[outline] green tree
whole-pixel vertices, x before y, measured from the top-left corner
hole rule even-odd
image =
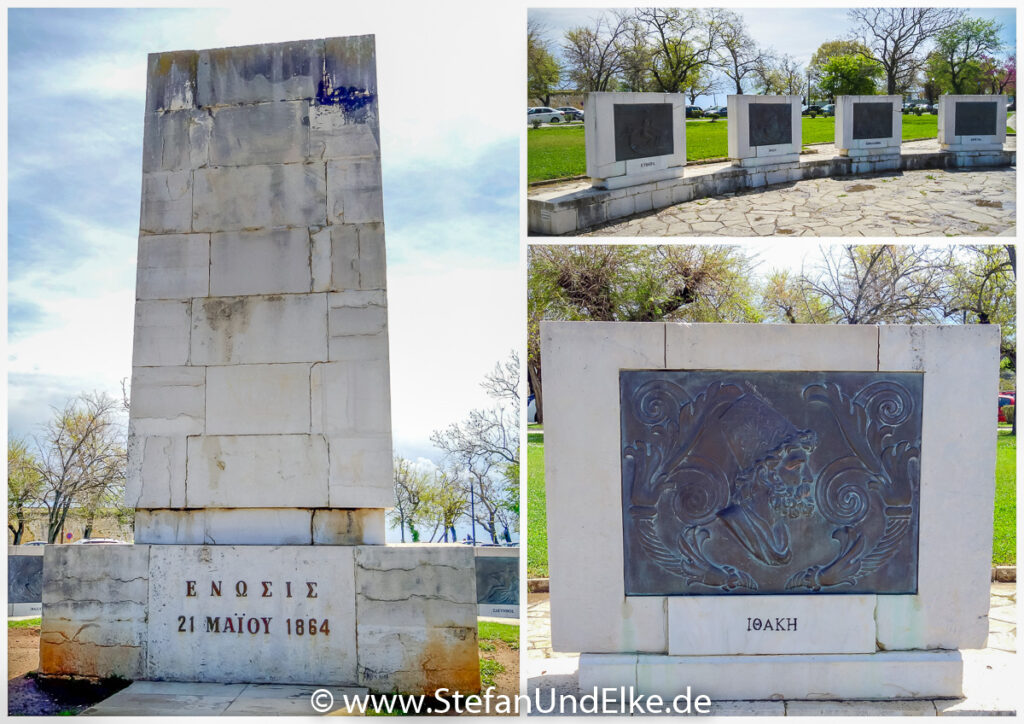
[[[951,90],[955,94],[961,94],[971,90],[977,90],[977,85],[982,73],[982,59],[984,55],[998,52],[1002,45],[998,35],[1002,26],[994,20],[967,17],[960,20],[936,35],[936,52],[942,61],[942,70],[948,77]]]
[[[883,67],[886,79],[887,95],[901,94],[911,86],[923,61],[923,52],[936,35],[952,25],[963,16],[964,11],[950,8],[908,7],[882,8],[865,8],[850,9],[848,15],[854,27],[853,34],[869,49],[870,57]]]
[[[884,70],[877,62],[858,55],[847,55],[831,57],[820,69],[821,75],[819,82],[821,91],[833,103],[837,95],[874,95],[877,91],[877,82],[884,74]]]
[[[561,75],[561,69],[550,49],[550,43],[545,37],[545,28],[535,20],[528,20],[527,47],[527,99],[538,98],[544,106],[550,106],[550,94],[558,85]]]
[[[1015,336],[1016,326],[1016,292],[1015,247],[1011,245],[966,245],[956,247],[956,253],[951,262],[949,283],[951,287],[950,301],[946,309],[946,316],[960,323],[999,324],[1001,329],[1001,366],[1015,370],[1016,348]]]
[[[104,394],[83,394],[68,402],[62,410],[56,410],[53,418],[44,428],[42,435],[35,440],[38,451],[36,469],[42,481],[41,501],[47,510],[47,542],[54,543],[60,534],[72,505],[80,505],[115,488],[123,488],[125,478],[126,454],[124,430],[117,417],[121,404]]]
[[[828,303],[812,290],[804,278],[787,270],[774,270],[768,275],[761,293],[761,306],[765,315],[765,320],[772,323],[817,324],[830,322]]]
[[[835,57],[853,55],[861,55],[865,57],[871,57],[870,49],[858,40],[850,40],[839,39],[827,41],[821,44],[812,56],[808,64],[807,69],[811,82],[820,96],[820,82],[825,64]]]
[[[656,90],[673,93],[681,93],[688,87],[694,74],[699,74],[701,68],[713,64],[720,39],[719,11],[707,9],[683,8],[643,8],[636,11],[635,17],[646,29],[652,50],[652,61],[651,72]]]
[[[389,514],[391,527],[399,527],[402,543],[406,542],[405,530],[408,526],[411,540],[415,542],[418,538],[415,526],[421,515],[421,507],[428,485],[428,475],[411,461],[397,454],[394,459],[393,476],[395,499],[395,506]]]
[[[37,461],[23,440],[9,438],[8,447],[8,527],[13,536],[13,545],[20,545],[24,534],[28,510],[34,502],[39,500],[42,489],[42,479],[37,468]]]
[[[535,396],[539,420],[543,420],[542,360],[540,350],[540,322],[547,320],[605,321],[659,321],[667,319],[700,322],[742,321],[758,322],[763,315],[754,301],[750,262],[739,247],[719,245],[668,245],[664,246],[616,245],[531,245],[528,252],[528,369],[530,389]]]
[[[468,498],[467,493],[461,481],[461,471],[456,467],[435,469],[432,478],[425,487],[422,504],[421,519],[424,526],[432,526],[429,541],[458,542],[457,533],[455,526],[458,520],[468,512]]]

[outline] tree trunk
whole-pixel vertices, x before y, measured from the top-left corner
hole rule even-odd
[[[539,367],[533,363],[528,363],[528,377],[535,397],[536,415],[536,421],[539,425],[543,423],[543,407],[542,400],[541,375]]]
[[[13,535],[13,545],[19,545],[23,536],[25,524],[24,523],[23,513],[19,510],[16,513],[16,518],[18,522],[17,528],[14,528],[10,523],[8,526]]]

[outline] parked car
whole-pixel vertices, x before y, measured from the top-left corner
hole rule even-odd
[[[827,104],[821,107],[821,112],[823,116],[835,116],[835,104]]]
[[[715,115],[721,117],[727,117],[728,113],[728,109],[726,105],[721,107],[710,107],[704,111],[704,116]]]
[[[802,107],[801,115],[807,115],[812,117],[816,117],[818,115],[822,115],[822,106],[815,104],[810,104]]]
[[[541,123],[559,123],[565,121],[565,116],[562,111],[548,107],[533,107],[528,109],[528,124]]]
[[[582,121],[584,118],[584,113],[582,110],[572,107],[560,107],[555,110],[562,111],[567,121],[572,120],[578,120]]]
[[[46,541],[36,540],[38,541],[31,541],[23,544],[21,545],[30,546],[44,546],[47,544]]]
[[[937,107],[933,104],[924,102],[916,104],[912,109],[912,112],[916,115],[921,115],[925,113],[937,114]]]
[[[703,117],[704,113],[703,109],[699,107],[695,106],[685,106],[685,117],[690,118],[696,118]]]
[[[999,393],[998,398],[998,422],[1004,423],[1007,422],[1004,412],[1004,407],[1011,405],[1015,405],[1015,393],[1010,392],[1010,393],[1005,392],[1003,393]]]

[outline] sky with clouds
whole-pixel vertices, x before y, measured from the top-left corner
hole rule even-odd
[[[760,47],[773,48],[778,52],[788,54],[805,66],[817,48],[825,41],[848,37],[852,26],[847,16],[848,7],[818,7],[786,8],[772,7],[752,8],[730,3],[729,7],[743,16],[751,36]],[[611,8],[564,7],[560,8],[530,8],[529,19],[538,21],[548,28],[547,36],[552,42],[552,49],[560,55],[559,45],[566,30],[579,26],[589,25],[604,12],[609,12]],[[1016,48],[1016,16],[1014,7],[1001,8],[970,8],[969,13],[973,16],[996,20],[1003,26],[1000,36],[1006,48]],[[703,106],[715,101],[724,104],[726,94],[720,93],[715,97],[698,97],[697,104]],[[1009,49],[1004,55],[1015,52]]]
[[[335,10],[297,8],[271,14],[237,8],[148,10],[18,9],[8,11],[8,422],[10,435],[28,436],[50,417],[50,408],[83,391],[102,390],[119,396],[121,379],[130,376],[147,53],[376,33],[388,271],[394,448],[407,457],[437,457],[428,436],[490,402],[477,383],[520,342],[524,304],[519,268],[519,94],[494,91],[520,85],[520,63],[475,63],[473,58],[519,58],[522,32],[491,36],[467,30],[482,27],[524,27],[526,11],[469,5],[454,13],[404,3],[397,22],[394,7],[381,3],[363,7],[338,4]]]

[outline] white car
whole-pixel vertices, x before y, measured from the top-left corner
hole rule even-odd
[[[83,545],[106,544],[116,544],[127,545],[126,541],[121,541],[113,539],[103,538],[90,538],[86,539],[82,539],[74,543],[74,545]]]
[[[565,114],[561,111],[548,107],[532,107],[528,109],[528,124],[541,123],[560,123],[565,121]]]

